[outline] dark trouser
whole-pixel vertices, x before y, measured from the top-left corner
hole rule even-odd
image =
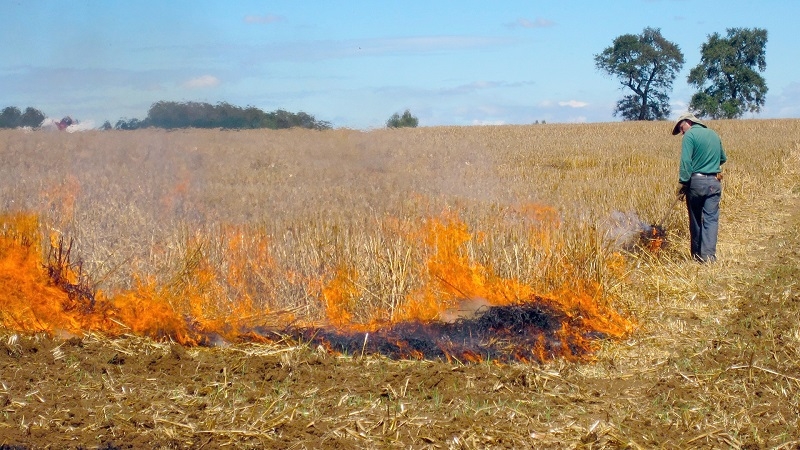
[[[693,258],[699,261],[706,262],[716,260],[716,248],[718,231],[719,207],[721,196],[721,183],[716,177],[699,174],[693,174],[690,181],[686,197],[687,208],[689,216],[689,226],[691,242],[691,253]]]

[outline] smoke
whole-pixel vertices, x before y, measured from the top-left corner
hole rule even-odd
[[[648,232],[652,229],[651,225],[641,220],[635,212],[631,211],[626,212],[614,211],[609,219],[601,225],[605,231],[605,235],[608,240],[614,247],[628,250],[633,248],[638,242],[643,232]]]
[[[66,117],[59,120],[51,118],[45,118],[40,127],[42,130],[49,131],[65,131],[71,133],[79,131],[89,131],[95,129],[94,121],[79,122],[69,117]]]

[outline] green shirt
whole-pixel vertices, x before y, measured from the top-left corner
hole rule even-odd
[[[721,165],[725,163],[727,159],[721,140],[716,132],[701,125],[697,124],[693,124],[689,130],[683,135],[682,142],[682,147],[679,171],[679,183],[688,183],[693,173],[713,174],[721,172]]]

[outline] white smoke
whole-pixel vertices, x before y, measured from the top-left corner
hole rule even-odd
[[[94,121],[89,120],[89,121],[82,122],[74,121],[62,130],[71,133],[79,131],[87,131],[95,129]],[[50,131],[59,131],[60,129],[59,124],[65,119],[58,120],[51,118],[45,118],[40,127],[41,130]]]
[[[635,212],[631,211],[626,212],[614,211],[609,219],[602,224],[606,237],[615,247],[626,249],[632,248],[638,241],[643,231],[649,231],[653,226],[641,220]]]
[[[90,121],[78,122],[74,123],[67,127],[65,131],[72,133],[72,132],[83,131],[89,131],[95,129],[95,125],[93,121],[89,120]]]
[[[58,131],[58,124],[57,126],[58,121],[54,119],[50,118],[45,118],[40,127],[40,129],[47,131]]]

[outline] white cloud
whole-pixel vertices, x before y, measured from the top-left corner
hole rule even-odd
[[[245,23],[256,24],[269,24],[281,21],[284,19],[280,16],[271,14],[268,14],[263,16],[257,15],[249,15],[245,16],[244,21]]]
[[[495,125],[505,125],[507,121],[501,120],[484,120],[474,119],[471,123],[471,124],[476,126]]]
[[[512,27],[535,28],[546,28],[550,27],[555,26],[555,22],[547,19],[541,18],[537,18],[532,21],[524,18],[520,18],[507,26]]]
[[[205,75],[188,80],[183,85],[183,86],[190,89],[194,89],[214,87],[218,86],[220,83],[219,79],[211,75]]]
[[[564,101],[558,102],[558,105],[563,107],[578,108],[583,108],[589,105],[588,103],[575,100],[572,100],[568,101]]]
[[[475,81],[470,83],[452,87],[444,88],[436,92],[443,95],[461,95],[476,92],[482,90],[500,88],[518,88],[535,84],[532,82],[515,82],[493,81],[488,81],[482,80],[480,81]]]
[[[791,117],[797,117],[800,112],[800,82],[790,82],[788,85],[784,86],[782,90],[774,95],[768,97],[765,105],[762,111],[764,117],[784,118]]]

